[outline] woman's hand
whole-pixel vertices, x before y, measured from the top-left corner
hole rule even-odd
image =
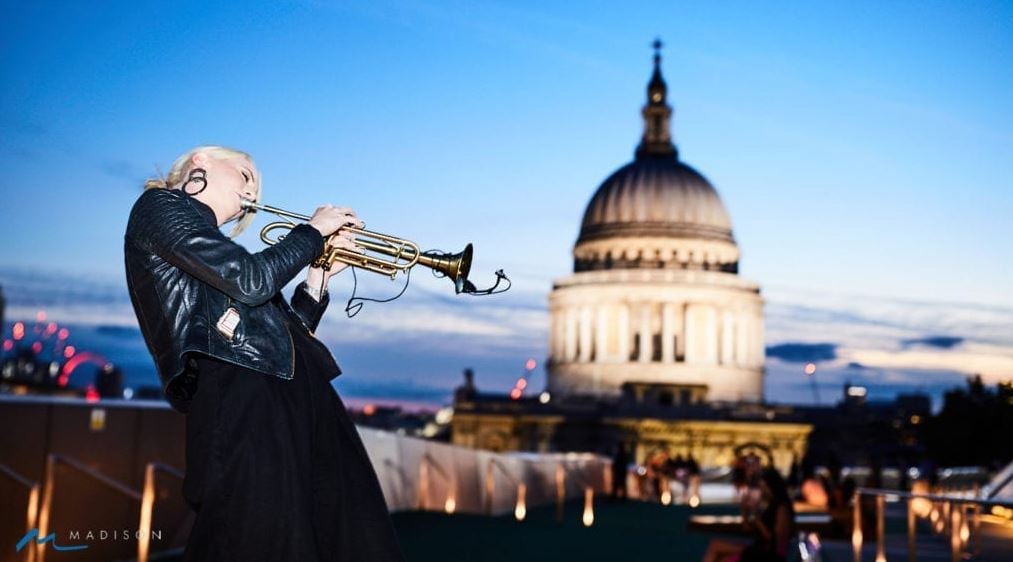
[[[332,247],[356,251],[361,251],[354,243],[354,234],[341,228],[348,226],[362,229],[364,224],[350,207],[337,207],[329,204],[320,207],[315,211],[308,223],[319,231],[325,239],[325,252]],[[322,291],[326,290],[330,277],[345,269],[347,264],[335,261],[328,270],[318,267],[310,267],[307,278],[307,286],[312,290],[311,294],[319,301]]]
[[[325,252],[331,248],[337,248],[359,253],[363,253],[364,249],[356,245],[355,240],[355,234],[344,229],[341,229],[326,240],[325,245]],[[326,280],[347,268],[349,264],[341,261],[334,261],[326,271],[321,268],[310,268],[313,269],[320,269]]]
[[[328,204],[318,208],[311,217],[308,224],[318,230],[325,238],[335,233],[341,228],[345,226],[349,226],[360,228],[364,226],[363,222],[359,220],[355,213],[351,208],[345,207],[338,207]]]
[[[313,289],[321,290],[326,289],[330,278],[348,267],[348,264],[341,261],[334,261],[328,270],[321,267],[310,267],[307,278],[307,286]],[[339,248],[355,252],[361,253],[365,250],[355,244],[354,239],[354,233],[344,230],[340,230],[325,241],[325,250],[331,248]]]

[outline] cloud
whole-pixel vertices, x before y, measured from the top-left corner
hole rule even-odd
[[[131,326],[115,325],[99,325],[95,331],[100,335],[127,340],[135,340],[141,337],[141,333],[139,328]]]
[[[834,342],[837,357],[827,360],[836,369],[855,362],[870,370],[898,370],[911,373],[938,371],[961,375],[980,374],[990,384],[1013,378],[1013,309],[971,303],[939,302],[821,292],[807,289],[772,288],[767,290],[766,329],[768,344],[776,350],[771,359],[781,359],[776,346],[785,344]]]
[[[0,267],[0,282],[7,302],[5,314],[7,319],[34,319],[37,311],[44,310],[49,318],[62,324],[125,326],[137,326],[124,281],[79,275],[72,277],[49,270]]]
[[[833,360],[837,357],[836,353],[837,345],[830,343],[785,343],[767,347],[767,357],[776,358],[791,362],[802,363]]]
[[[953,351],[921,350],[904,350],[890,351],[859,349],[845,351],[846,358],[865,364],[882,368],[931,370],[940,369],[969,374],[980,374],[987,383],[993,384],[1000,381],[1013,379],[1013,356],[1008,349],[979,345],[973,345]]]
[[[341,392],[361,398],[404,400],[415,402],[423,402],[438,403],[446,400],[450,394],[446,386],[420,384],[416,381],[409,379],[388,380],[380,381],[359,378],[339,376],[337,380],[337,387]]]
[[[490,297],[473,297],[454,294],[449,283],[439,280],[434,283],[424,279],[415,279],[403,296],[392,303],[367,303],[359,314],[349,320],[342,312],[349,290],[341,287],[332,289],[330,311],[324,318],[317,335],[329,343],[362,345],[369,344],[404,345],[421,343],[431,351],[454,353],[466,357],[546,348],[549,319],[544,295],[518,290]],[[391,293],[390,284],[381,279],[364,279],[359,275],[358,294],[378,297]]]
[[[930,336],[928,337],[902,340],[902,345],[906,347],[912,346],[921,345],[942,349],[951,349],[964,342],[964,338],[949,336]]]
[[[1001,306],[941,301],[934,302],[917,300],[825,292],[809,289],[774,287],[763,289],[768,301],[766,312],[770,342],[799,340],[807,334],[812,337],[840,341],[837,337],[823,337],[827,332],[846,336],[845,344],[879,345],[887,347],[896,347],[897,340],[925,338],[942,334],[959,334],[964,339],[1013,347],[1013,309]]]

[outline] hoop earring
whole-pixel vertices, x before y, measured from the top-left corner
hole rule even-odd
[[[190,171],[187,181],[182,184],[181,188],[186,195],[193,196],[202,192],[207,188],[206,170],[200,168],[196,168]],[[195,191],[191,192],[186,188],[192,183],[197,183],[201,186]]]

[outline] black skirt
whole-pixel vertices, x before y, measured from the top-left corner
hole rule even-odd
[[[197,515],[183,556],[186,562],[227,561],[329,562],[334,561],[403,561],[402,555],[379,483],[361,440],[329,378],[334,375],[319,368],[319,346],[303,328],[292,325],[290,329],[295,347],[295,375],[290,381],[205,357],[198,358],[198,388],[187,416],[186,471],[182,493]]]

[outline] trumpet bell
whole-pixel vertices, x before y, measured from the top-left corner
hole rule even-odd
[[[454,282],[456,293],[461,294],[470,284],[468,280],[472,263],[473,249],[472,243],[468,243],[463,251],[455,254],[429,253],[423,253],[419,255],[418,263],[443,274]]]

